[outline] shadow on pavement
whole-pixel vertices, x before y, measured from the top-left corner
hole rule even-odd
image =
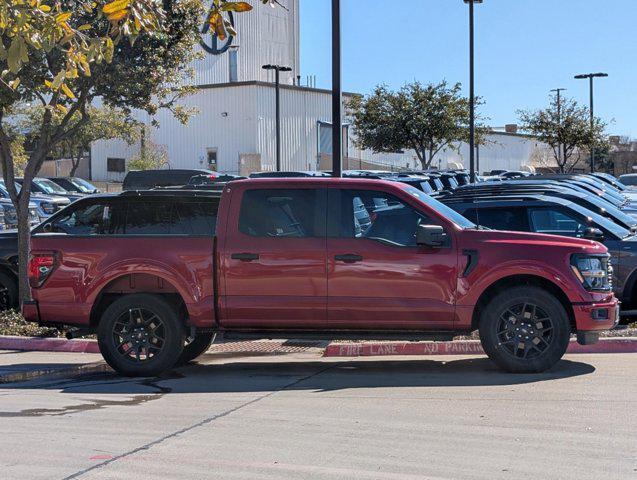
[[[204,363],[187,365],[158,378],[126,378],[113,373],[84,374],[74,378],[54,381],[34,381],[22,384],[0,385],[0,389],[52,389],[70,393],[139,394],[222,393],[269,392],[275,390],[309,390],[321,392],[355,388],[448,387],[476,387],[526,384],[574,377],[589,374],[596,370],[592,365],[563,359],[550,371],[540,374],[511,374],[501,371],[487,358],[471,358],[447,361],[441,360],[351,360],[339,362],[303,361],[268,360],[219,363],[206,363],[207,358],[203,357]]]

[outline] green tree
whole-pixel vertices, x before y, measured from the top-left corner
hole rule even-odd
[[[169,164],[168,154],[165,148],[157,144],[148,138],[148,130],[145,126],[141,132],[140,141],[140,153],[129,160],[128,167],[129,170],[144,170],[159,169],[163,168]]]
[[[76,134],[90,122],[89,104],[99,97],[105,105],[121,109],[126,115],[137,109],[152,115],[160,108],[168,108],[184,121],[188,114],[177,103],[188,90],[177,87],[183,84],[199,38],[198,28],[205,11],[201,0],[3,0],[0,4],[0,159],[7,188],[18,213],[19,279],[21,301],[30,297],[27,275],[27,263],[29,248],[28,206],[32,182],[46,157],[65,140]],[[33,145],[24,169],[22,190],[18,191],[13,183],[16,173],[12,145],[16,139],[11,116],[17,108],[35,102],[43,108],[41,123],[32,137]],[[228,30],[229,25],[222,15],[224,11],[240,12],[252,9],[248,3],[214,0],[207,17],[219,35]],[[56,111],[62,116],[55,121]]]
[[[130,145],[140,138],[141,125],[120,109],[107,106],[98,107],[88,106],[86,110],[88,121],[84,122],[80,113],[76,113],[69,123],[69,128],[73,128],[76,124],[81,122],[80,128],[75,129],[74,134],[61,139],[59,143],[55,145],[49,154],[56,158],[65,158],[71,160],[71,168],[69,176],[74,176],[82,158],[90,148],[91,143],[101,140],[121,139]],[[19,110],[14,117],[15,117],[23,136],[30,137],[38,135],[44,114],[46,110],[40,105],[36,104]],[[52,118],[52,124],[54,128],[62,121],[64,114],[55,111]]]
[[[558,99],[554,95],[548,108],[539,110],[522,110],[518,111],[521,129],[535,136],[550,147],[559,172],[571,172],[580,160],[589,154],[590,150],[594,148],[602,152],[608,150],[608,136],[604,133],[607,125],[599,118],[595,116],[591,130],[590,114],[588,108],[580,105],[573,99],[561,97],[558,105]]]
[[[370,149],[375,152],[396,152],[411,149],[415,151],[424,170],[430,168],[437,154],[447,147],[458,151],[460,141],[469,141],[469,100],[461,95],[461,84],[450,86],[444,81],[440,83],[425,86],[418,82],[408,84],[397,91],[391,91],[385,86],[377,86],[372,94],[367,97],[356,96],[348,103],[356,133],[356,140],[360,148]],[[485,129],[479,125],[477,131],[477,143],[484,143]]]

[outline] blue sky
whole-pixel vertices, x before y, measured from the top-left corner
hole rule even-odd
[[[567,88],[566,94],[588,105],[588,81],[573,79],[574,74],[603,71],[609,73],[609,78],[596,80],[595,97],[595,113],[610,123],[609,133],[637,136],[637,37],[636,33],[637,0],[485,0],[482,5],[476,5],[476,92],[487,102],[482,110],[493,127],[517,122],[516,109],[543,108],[548,102],[550,90],[558,87]],[[343,21],[343,80],[345,91],[367,93],[380,82],[396,89],[408,81],[435,82],[445,79],[451,83],[460,82],[468,88],[468,6],[459,0],[341,0]],[[301,0],[301,66],[303,77],[316,74],[318,87],[331,88],[330,44],[330,0]]]

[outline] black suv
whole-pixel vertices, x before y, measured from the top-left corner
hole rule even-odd
[[[623,316],[637,315],[637,311],[631,310],[637,308],[637,236],[630,231],[618,225],[612,221],[565,199],[539,195],[525,198],[503,196],[489,199],[481,198],[456,200],[442,199],[442,202],[478,225],[498,230],[532,232],[589,239],[601,242],[608,248],[613,268],[613,289],[616,295],[622,302]]]

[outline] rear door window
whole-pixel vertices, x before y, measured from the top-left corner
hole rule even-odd
[[[324,189],[264,189],[260,190],[247,190],[243,196],[239,218],[239,232],[255,237],[290,238],[304,238],[321,237],[325,235],[325,220],[326,214],[325,193]]]

